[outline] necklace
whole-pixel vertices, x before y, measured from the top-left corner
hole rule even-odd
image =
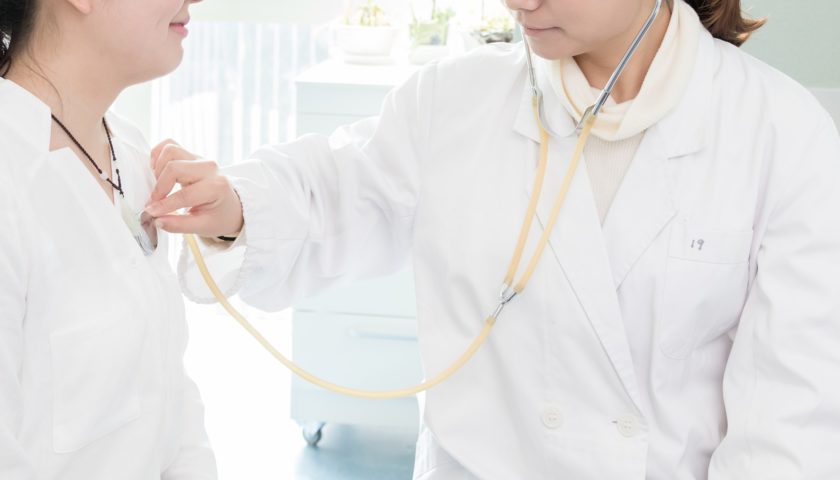
[[[121,197],[125,198],[119,168],[116,167],[117,159],[113,145],[112,136],[106,121],[103,117],[102,122],[109,144],[111,157],[117,179],[117,183],[114,182],[93,159],[92,157],[63,123],[53,114],[51,116],[53,120],[66,134],[70,139],[86,157],[98,173],[99,177],[111,185],[113,189],[117,191]]]
[[[119,168],[117,168],[117,158],[113,144],[111,131],[104,117],[102,123],[108,139],[112,163],[117,181],[115,183],[93,159],[92,157],[69,130],[55,115],[51,115],[53,120],[66,134],[90,162],[98,173],[100,178],[110,184],[112,188],[118,192],[121,198],[121,210],[122,218],[136,241],[146,256],[152,255],[158,247],[158,232],[152,218],[146,214],[139,215],[129,207],[124,192]]]

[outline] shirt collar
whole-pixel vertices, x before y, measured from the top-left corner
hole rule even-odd
[[[21,139],[41,153],[48,153],[50,149],[52,129],[51,108],[29,91],[12,81],[0,77],[0,103],[3,107],[3,115],[0,115],[0,123],[15,134],[15,138]],[[143,138],[136,135],[127,135],[126,132],[131,132],[126,121],[109,111],[104,114],[112,134],[112,140],[116,143],[122,143],[134,149],[141,154],[148,154],[148,148]]]
[[[659,137],[666,139],[664,147],[669,157],[678,157],[700,151],[708,142],[708,123],[713,121],[711,101],[713,90],[713,84],[719,59],[714,39],[704,30],[700,35],[697,57],[687,88],[676,108],[652,128],[658,130],[663,134]],[[563,138],[575,133],[575,121],[563,106],[561,101],[549,85],[545,73],[545,62],[537,61],[537,79],[543,92],[547,119],[554,131]],[[535,141],[539,141],[539,131],[533,111],[532,102],[532,91],[528,83],[523,49],[522,65],[524,81],[519,108],[514,121],[514,130]]]
[[[51,109],[33,94],[9,79],[0,78],[0,105],[3,105],[3,115],[0,115],[0,123],[40,152],[49,152],[51,132]]]

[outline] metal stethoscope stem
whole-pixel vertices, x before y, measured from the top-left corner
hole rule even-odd
[[[577,125],[576,133],[580,134],[589,116],[597,116],[609,98],[619,79],[655,21],[661,10],[663,0],[655,0],[654,8],[641,29],[632,42],[595,103],[587,109]],[[524,38],[523,43],[526,50],[526,58],[530,85],[539,110],[539,118],[543,128],[553,137],[561,137],[551,129],[547,121],[542,92],[538,84],[532,53],[528,40]]]

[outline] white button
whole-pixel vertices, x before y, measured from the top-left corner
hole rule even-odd
[[[560,427],[563,422],[563,418],[562,413],[559,408],[555,407],[547,407],[543,412],[542,417],[542,421],[544,425],[548,428],[552,429],[556,429]]]
[[[626,437],[633,437],[637,435],[641,429],[641,422],[639,418],[634,415],[626,415],[619,418],[616,422],[619,433]]]

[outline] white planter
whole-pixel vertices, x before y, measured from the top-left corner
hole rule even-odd
[[[377,58],[390,57],[396,40],[400,30],[395,27],[386,26],[378,27],[371,27],[340,25],[335,28],[337,45],[344,55],[351,58],[360,57],[370,57]]]

